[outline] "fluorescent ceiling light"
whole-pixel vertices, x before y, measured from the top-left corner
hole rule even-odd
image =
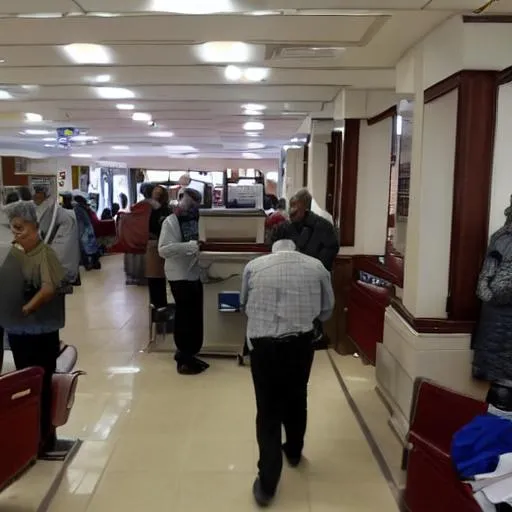
[[[98,137],[83,135],[78,135],[73,137],[70,139],[74,142],[91,142],[98,139]]]
[[[249,45],[243,42],[223,41],[215,41],[213,42],[207,42],[202,44],[197,47],[197,52],[198,56],[202,61],[212,63],[238,63],[249,62],[251,54]]]
[[[286,151],[290,149],[299,149],[302,147],[299,145],[284,145],[283,148]]]
[[[262,115],[263,113],[262,111],[256,110],[245,110],[244,113],[244,115],[255,116]]]
[[[48,143],[44,145],[44,147],[49,148],[54,148],[55,146],[55,144],[52,144]]]
[[[247,159],[259,159],[262,158],[258,155],[254,153],[243,153],[242,156]]]
[[[269,75],[269,69],[265,68],[248,68],[244,71],[243,75],[246,80],[253,82],[259,82],[267,79]]]
[[[243,129],[246,131],[259,131],[264,130],[264,124],[260,122],[248,122],[244,124]]]
[[[403,117],[400,115],[398,115],[396,119],[396,134],[400,136],[403,132]]]
[[[135,121],[148,122],[152,120],[152,115],[148,113],[145,113],[137,112],[132,115],[132,120]]]
[[[63,16],[62,13],[30,13],[28,14],[18,14],[17,17],[20,18],[36,18],[43,19],[60,18]]]
[[[119,17],[120,15],[119,13],[103,12],[89,12],[88,11],[87,16],[96,17],[110,18],[113,17]]]
[[[248,143],[247,145],[248,149],[261,149],[265,148],[265,144],[256,142],[252,143]]]
[[[78,64],[109,64],[111,60],[109,49],[104,46],[96,44],[79,43],[75,43],[64,46],[64,51],[72,61]]]
[[[243,75],[243,73],[242,69],[236,66],[232,65],[226,67],[225,72],[225,78],[231,81],[236,81],[241,79]]]
[[[197,149],[191,146],[181,145],[174,145],[170,146],[165,146],[165,149],[170,152],[180,153],[193,152],[197,151]]]
[[[134,92],[130,90],[125,88],[109,87],[94,87],[95,91],[100,98],[105,99],[127,99],[134,98],[135,96]]]
[[[180,14],[211,14],[227,12],[232,12],[234,8],[232,0],[150,0],[149,5],[149,10],[160,12],[170,12]]]
[[[56,140],[56,138],[54,137],[48,137],[41,139],[46,142],[52,142]]]
[[[281,13],[280,11],[264,10],[259,10],[257,11],[251,11],[246,13],[247,15],[258,16],[265,16],[276,15],[280,15]]]
[[[135,109],[135,106],[132,104],[117,104],[116,107],[119,110],[126,111],[130,111]]]
[[[267,108],[265,105],[249,103],[242,106],[242,109],[249,110],[255,110],[261,111],[266,109]]]
[[[174,133],[169,131],[157,131],[155,132],[151,132],[150,131],[149,136],[156,137],[165,138],[174,136]]]
[[[73,158],[92,158],[92,155],[90,154],[75,153],[70,155]]]
[[[4,90],[0,90],[0,100],[5,100],[12,99],[12,95],[8,92]]]
[[[115,145],[111,147],[113,148],[111,149],[116,150],[129,150],[130,148],[129,146],[123,145]]]
[[[34,123],[43,121],[43,116],[39,114],[35,113],[25,113],[24,117],[26,122]]]
[[[51,132],[47,130],[32,129],[28,129],[23,132],[21,132],[22,134],[29,135],[47,135],[51,133]]]
[[[95,82],[96,83],[107,83],[111,81],[111,76],[107,74],[103,74],[105,75],[99,75],[95,77],[93,77],[91,81]]]
[[[255,132],[247,132],[246,135],[250,137],[259,137],[260,134]]]

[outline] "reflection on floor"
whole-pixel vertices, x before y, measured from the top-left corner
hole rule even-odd
[[[81,437],[85,442],[69,468],[50,508],[50,512],[170,511],[175,512],[243,512],[256,510],[250,491],[255,474],[257,455],[254,428],[255,407],[249,369],[236,366],[235,360],[213,360],[211,370],[198,377],[178,377],[170,355],[139,353],[147,338],[147,305],[146,290],[125,286],[121,258],[105,258],[103,271],[84,275],[83,286],[69,299],[67,323],[62,339],[78,346],[80,355],[79,368],[89,372],[80,384],[76,404],[70,422],[60,434]],[[299,470],[285,469],[278,497],[273,507],[275,511],[312,512],[389,512],[398,510],[390,490],[345,399],[326,353],[319,353],[316,358],[310,389],[310,420],[306,451],[307,463]]]

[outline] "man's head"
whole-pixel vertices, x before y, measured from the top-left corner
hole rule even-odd
[[[308,190],[304,188],[300,190],[291,198],[290,203],[290,220],[295,223],[300,222],[304,219],[308,211],[310,211],[312,203],[312,197]]]
[[[49,196],[49,192],[47,188],[48,187],[40,186],[35,186],[34,189],[33,199],[34,203],[38,206],[42,204]]]
[[[181,195],[179,205],[184,210],[190,210],[194,208],[198,208],[201,205],[202,197],[201,193],[194,189],[190,188],[184,188]]]
[[[283,240],[276,241],[272,246],[272,253],[285,252],[294,252],[298,249],[297,248],[295,244],[292,240],[288,239],[281,239]]]
[[[189,186],[191,182],[191,178],[189,173],[185,173],[180,177],[178,182],[181,187],[187,187]]]
[[[18,201],[5,207],[5,212],[8,218],[11,230],[15,240],[18,243],[27,251],[35,247],[39,241],[39,236],[37,216],[35,207],[32,202]]]

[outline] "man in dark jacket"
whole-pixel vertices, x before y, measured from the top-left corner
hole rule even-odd
[[[320,260],[328,271],[332,271],[333,265],[340,246],[335,228],[329,221],[311,211],[312,197],[307,189],[302,189],[295,194],[290,201],[290,210],[289,208],[290,221],[281,224],[277,226],[272,234],[272,243],[282,239],[290,239],[294,241],[299,251],[302,253]]]

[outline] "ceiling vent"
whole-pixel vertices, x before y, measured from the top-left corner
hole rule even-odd
[[[301,59],[335,59],[340,57],[346,49],[343,47],[315,47],[294,46],[290,47],[274,47],[270,56],[271,60]]]

